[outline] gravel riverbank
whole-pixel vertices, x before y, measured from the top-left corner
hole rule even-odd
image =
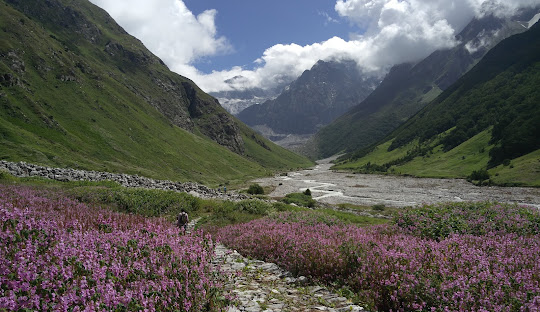
[[[392,207],[401,207],[452,201],[495,201],[524,204],[540,208],[540,188],[512,187],[478,187],[462,179],[443,179],[419,178],[385,175],[355,174],[330,170],[331,164],[328,159],[317,162],[317,166],[310,169],[292,172],[282,175],[257,179],[253,181],[264,186],[272,186],[276,188],[268,195],[272,197],[283,197],[287,194],[301,191],[310,188],[313,198],[320,202],[332,204],[348,203],[362,205],[369,205],[382,204]],[[125,187],[137,187],[153,189],[171,190],[188,193],[200,198],[209,198],[235,201],[249,199],[249,195],[232,192],[224,193],[197,183],[189,182],[176,182],[164,180],[159,180],[133,175],[81,170],[66,168],[54,168],[36,165],[23,162],[11,162],[0,160],[0,169],[19,177],[40,177],[63,181],[114,181]]]

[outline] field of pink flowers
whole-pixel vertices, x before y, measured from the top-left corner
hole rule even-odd
[[[394,224],[364,228],[344,224],[313,213],[283,213],[279,215],[221,229],[218,234],[219,240],[243,254],[276,263],[295,274],[308,276],[320,282],[345,287],[353,292],[357,300],[371,310],[386,311],[540,311],[540,215],[537,210],[511,205],[461,203],[431,206],[405,212],[395,218]]]
[[[30,188],[0,185],[0,311],[94,311],[98,310],[115,311],[137,310],[154,311],[219,311],[223,305],[221,286],[209,264],[214,248],[212,241],[200,233],[179,237],[179,231],[171,223],[159,218],[144,218],[139,216],[116,213],[100,208],[79,203],[62,196],[35,191]]]

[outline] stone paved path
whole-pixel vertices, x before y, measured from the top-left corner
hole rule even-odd
[[[228,308],[228,312],[238,312],[242,311],[251,312],[265,311],[269,312],[286,311],[326,311],[333,312],[356,311],[363,311],[362,307],[354,305],[345,298],[335,294],[323,287],[310,285],[304,277],[295,278],[288,272],[279,268],[276,264],[255,260],[250,260],[220,244],[217,246],[213,263],[216,267],[220,267],[225,276],[232,276],[225,284],[226,291],[236,297],[235,304]],[[188,226],[188,233],[192,230],[198,219],[194,219]]]

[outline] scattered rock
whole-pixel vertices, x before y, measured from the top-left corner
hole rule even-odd
[[[212,262],[214,269],[219,272],[226,292],[235,297],[233,305],[227,307],[226,312],[259,312],[264,311],[268,312],[287,311],[327,311],[331,312],[364,311],[363,307],[352,304],[349,300],[334,293],[323,287],[317,285],[307,286],[309,282],[305,276],[294,278],[290,272],[282,269],[274,263],[269,263],[262,261],[245,258],[235,250],[230,249],[221,244],[217,244]],[[188,223],[186,231],[187,235],[191,234],[200,217],[192,220]],[[288,282],[292,280],[302,281],[297,284]]]
[[[23,162],[11,162],[0,160],[0,170],[4,170],[14,176],[21,177],[39,177],[61,181],[91,181],[95,182],[108,181],[116,182],[125,187],[133,187],[153,189],[169,190],[188,193],[196,197],[210,199],[208,198],[236,201],[251,199],[249,195],[232,192],[222,193],[217,190],[209,188],[203,185],[191,182],[184,183],[165,180],[157,180],[136,175],[120,174],[106,172],[88,171],[66,168],[54,168],[36,165]]]

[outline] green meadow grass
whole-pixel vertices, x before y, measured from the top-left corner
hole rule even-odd
[[[540,149],[534,152],[512,160],[509,165],[500,165],[489,170],[492,180],[496,183],[501,185],[516,186],[522,185],[540,187]]]
[[[489,149],[490,151],[489,141],[491,137],[490,130],[485,130],[463,143],[448,152],[444,152],[441,145],[435,147],[432,154],[421,157],[416,157],[411,161],[401,166],[395,166],[396,172],[407,173],[418,177],[457,178],[463,178],[468,176],[475,170],[486,169],[489,159]]]
[[[281,201],[271,202],[256,199],[234,202],[215,199],[201,199],[185,193],[164,190],[123,187],[117,183],[110,181],[95,182],[79,181],[62,182],[38,177],[29,177],[21,178],[13,176],[4,171],[0,171],[0,184],[25,185],[53,194],[61,194],[85,203],[110,207],[112,209],[120,212],[141,215],[147,217],[164,217],[174,224],[176,215],[183,209],[188,212],[191,219],[200,217],[197,227],[220,227],[232,224],[243,223],[275,213],[287,211],[306,211],[334,217],[344,222],[364,226],[387,223],[388,219],[360,216],[353,213],[330,209],[312,209],[301,206],[295,206]],[[365,209],[374,214],[393,215],[393,209],[387,207],[382,210],[374,210],[374,207],[364,207],[344,204],[337,208],[361,211]],[[298,197],[293,194],[292,198]]]
[[[391,166],[386,173],[393,174],[410,175],[418,177],[449,178],[466,178],[474,171],[486,169],[489,161],[489,153],[493,146],[489,143],[491,139],[491,128],[479,133],[463,143],[446,152],[442,148],[438,143],[443,136],[429,143],[432,150],[423,156],[418,156],[407,162]],[[499,185],[540,186],[540,151],[536,151],[512,160],[509,165],[500,165],[488,170],[492,182]],[[418,146],[418,141],[416,140],[403,146],[388,152],[388,147],[392,144],[392,139],[377,146],[369,153],[363,157],[352,161],[346,161],[336,164],[333,169],[342,170],[361,171],[362,167],[369,163],[373,164],[382,165],[401,158]]]

